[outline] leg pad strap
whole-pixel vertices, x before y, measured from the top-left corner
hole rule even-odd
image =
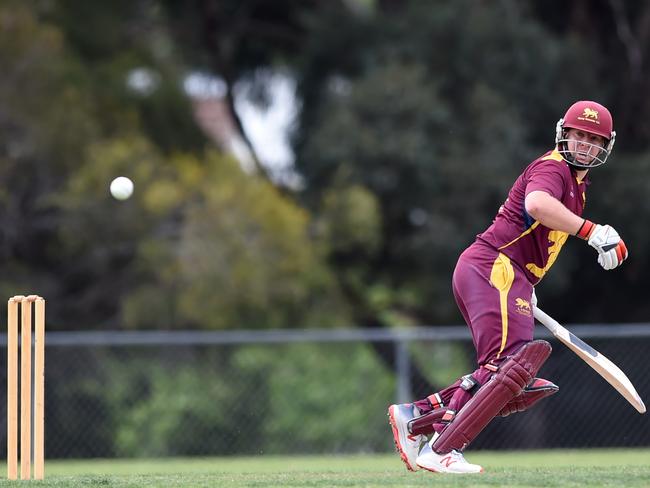
[[[455,416],[456,412],[453,410],[445,408],[439,408],[428,412],[419,417],[415,418],[408,422],[407,426],[410,433],[414,435],[431,435],[434,431],[434,424],[451,422]]]

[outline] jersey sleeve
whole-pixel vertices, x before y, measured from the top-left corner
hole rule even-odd
[[[564,168],[555,161],[552,160],[548,161],[543,161],[531,169],[525,191],[525,196],[534,191],[543,191],[550,194],[558,200],[562,200],[567,183],[567,176]]]

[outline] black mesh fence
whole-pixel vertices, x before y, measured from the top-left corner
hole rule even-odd
[[[378,354],[377,343],[364,340],[328,340],[327,330],[317,340],[293,342],[278,340],[256,343],[253,335],[244,344],[236,341],[195,343],[182,334],[169,336],[166,341],[115,341],[119,334],[86,343],[82,340],[46,346],[46,454],[48,458],[200,456],[207,455],[388,452],[394,448],[385,412],[407,380],[387,364],[388,356]],[[539,374],[559,385],[561,391],[529,411],[493,421],[475,442],[473,448],[496,449],[570,447],[650,446],[650,429],[646,416],[640,415],[606,382],[563,345],[553,341],[554,352]],[[422,373],[428,385],[440,388],[473,369],[473,352],[467,340],[419,340],[406,343],[409,363],[406,371]],[[650,337],[589,339],[589,343],[621,367],[634,383],[643,399],[650,399],[650,381],[646,373]],[[2,402],[0,445],[6,446],[6,402]],[[411,383],[414,390],[425,391],[429,386]],[[6,374],[2,374],[2,389],[6,392]],[[6,369],[5,347],[0,367]],[[382,340],[384,352],[393,342]]]
[[[558,341],[548,339],[553,347],[552,355],[539,372],[538,376],[552,381],[561,388],[558,393],[542,401],[529,410],[504,418],[496,417],[473,443],[472,449],[566,448],[650,446],[650,423],[647,416],[639,413],[609,384],[575,354]],[[650,338],[601,338],[588,340],[590,345],[606,356],[625,372],[643,399],[650,400],[650,379],[647,374],[646,356],[650,346]]]

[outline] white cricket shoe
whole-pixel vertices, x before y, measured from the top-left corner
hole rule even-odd
[[[465,459],[461,452],[453,450],[449,453],[440,455],[432,450],[429,443],[426,443],[419,454],[416,459],[416,464],[420,467],[427,470],[438,473],[463,474],[483,473],[483,469],[481,466],[469,463]]]
[[[396,448],[408,470],[416,472],[419,468],[416,461],[421,445],[427,439],[422,435],[414,435],[409,432],[408,427],[408,422],[420,414],[413,404],[408,403],[406,404],[394,404],[389,407],[388,412],[389,420],[392,430]]]

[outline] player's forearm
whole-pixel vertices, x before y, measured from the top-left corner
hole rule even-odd
[[[567,208],[558,200],[546,192],[540,191],[534,191],[526,196],[525,203],[526,210],[528,214],[545,226],[551,229],[575,235],[583,224],[584,219],[576,215]]]

